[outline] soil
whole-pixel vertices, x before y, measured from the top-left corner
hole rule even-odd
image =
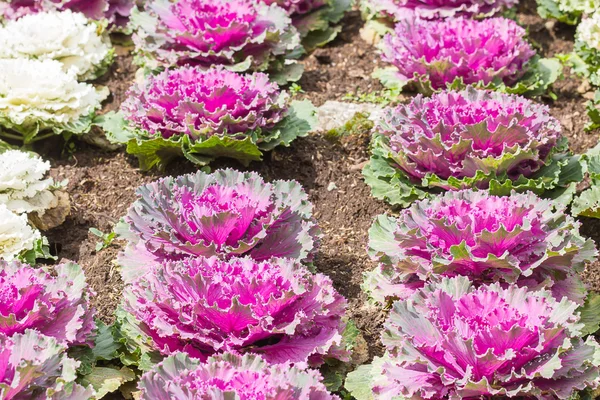
[[[359,357],[363,361],[381,353],[379,338],[383,314],[367,304],[360,288],[363,272],[374,267],[366,255],[367,231],[375,215],[390,210],[387,206],[371,197],[360,171],[368,156],[368,132],[332,141],[320,133],[297,140],[288,148],[277,149],[266,156],[264,162],[251,164],[250,169],[261,173],[267,180],[294,179],[303,184],[314,205],[314,213],[325,234],[316,262],[317,269],[331,277],[335,286],[349,301],[348,312],[364,336],[368,353]],[[136,158],[128,156],[123,150],[110,153],[78,141],[76,150],[65,156],[60,143],[46,144],[41,153],[53,162],[52,175],[58,179],[67,179],[73,207],[71,215],[63,225],[47,233],[56,255],[79,262],[85,270],[88,281],[97,293],[94,302],[100,318],[110,324],[115,309],[121,300],[122,283],[114,260],[123,244],[115,241],[108,248],[98,251],[94,250],[99,238],[89,233],[89,227],[108,233],[134,200],[136,187],[166,174],[157,171],[139,172]],[[381,90],[381,85],[370,77],[375,67],[381,64],[376,49],[363,41],[358,34],[362,24],[358,12],[350,12],[342,22],[344,29],[340,36],[326,48],[318,50],[304,60],[306,71],[299,84],[305,92],[298,95],[307,98],[318,106],[329,100],[342,100],[348,94]],[[561,121],[574,152],[584,152],[597,144],[599,131],[585,132],[583,128],[587,120],[585,105],[591,92],[577,77],[566,74],[565,79],[554,85],[558,100],[543,99],[550,107],[553,115]],[[560,24],[544,22],[535,12],[535,0],[521,2],[518,20],[528,26],[532,41],[539,45],[539,52],[545,56],[569,52],[573,46],[574,28]],[[126,90],[134,79],[135,68],[126,49],[120,48],[115,66],[101,83],[108,85],[113,93],[104,111],[116,109],[125,97]],[[582,232],[598,242],[600,238],[600,224],[598,220],[582,219]],[[600,290],[600,264],[592,264],[585,276],[591,287]],[[167,175],[178,175],[196,170],[195,166],[180,160],[169,167]],[[220,161],[219,165],[245,169],[234,163]]]

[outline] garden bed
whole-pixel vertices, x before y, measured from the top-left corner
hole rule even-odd
[[[366,255],[367,231],[374,216],[390,208],[369,195],[371,191],[362,179],[361,169],[368,157],[369,134],[364,132],[336,139],[319,133],[297,140],[288,148],[279,148],[266,155],[263,163],[252,163],[248,169],[258,172],[268,180],[281,179],[296,179],[304,186],[315,206],[314,214],[325,235],[315,264],[318,270],[331,277],[335,286],[349,301],[349,315],[356,323],[366,341],[356,360],[362,362],[382,353],[379,343],[380,327],[385,315],[366,303],[366,295],[361,291],[362,273],[374,267]],[[166,175],[177,175],[197,170],[195,166],[184,161],[175,162],[164,172],[141,173],[137,167],[137,160],[123,151],[107,152],[81,142],[68,154],[58,141],[44,144],[39,153],[53,162],[52,176],[58,179],[67,179],[72,202],[72,213],[65,223],[47,234],[57,257],[77,261],[83,266],[88,281],[97,293],[94,302],[99,318],[107,322],[113,322],[115,309],[121,300],[122,283],[114,260],[121,247],[119,241],[100,251],[95,250],[99,238],[89,233],[91,227],[108,233],[135,198],[134,191],[140,185]],[[344,29],[339,38],[325,48],[316,51],[304,60],[306,71],[299,84],[304,92],[296,96],[309,99],[318,107],[328,100],[343,100],[349,94],[361,94],[382,90],[381,85],[369,76],[380,63],[376,50],[360,38],[361,21],[358,12],[351,12],[342,22]],[[574,152],[581,153],[597,144],[599,131],[585,132],[583,128],[587,120],[585,105],[593,90],[584,87],[578,78],[568,75],[554,86],[559,100],[544,99],[560,122]],[[574,27],[546,22],[536,14],[534,1],[525,1],[520,7],[518,18],[528,26],[532,41],[540,46],[540,52],[545,56],[570,52],[573,46]],[[135,69],[126,48],[119,48],[117,61],[102,82],[110,86],[112,97],[105,111],[117,109],[134,77]],[[600,220],[582,219],[584,233],[598,242],[600,238]],[[600,291],[600,264],[593,264],[586,273],[587,284]],[[238,163],[220,161],[212,168],[231,167],[244,170]]]

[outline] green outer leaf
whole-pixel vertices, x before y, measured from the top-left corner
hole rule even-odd
[[[127,142],[135,137],[134,132],[129,128],[128,123],[125,119],[121,111],[117,112],[111,111],[111,112],[95,117],[93,121],[93,125],[98,126],[103,130],[108,141],[114,144],[126,144]]]
[[[50,249],[47,237],[43,237],[36,241],[33,249],[27,251],[20,255],[19,259],[22,261],[31,265],[36,265],[38,260],[57,260],[57,258],[50,253]]]
[[[499,80],[490,83],[486,85],[481,83],[477,84],[468,85],[463,82],[462,77],[458,77],[452,82],[447,84],[446,90],[461,90],[471,86],[482,89],[491,90],[512,94],[517,94],[532,97],[541,95],[547,93],[551,85],[562,75],[563,65],[558,58],[541,58],[536,55],[528,63],[529,69],[525,75],[513,86],[508,86]],[[385,88],[399,90],[408,84],[412,84],[419,92],[425,95],[431,95],[432,93],[442,91],[442,89],[434,90],[431,86],[428,76],[415,74],[414,78],[408,81],[400,80],[397,75],[397,69],[393,67],[382,68],[376,69],[372,75],[373,79],[378,79]],[[549,93],[551,97],[554,95]]]
[[[591,187],[585,190],[576,198],[574,200],[571,207],[571,211],[572,215],[596,218],[600,218],[600,187],[595,181]]]
[[[374,366],[370,364],[360,366],[354,371],[347,375],[344,385],[345,389],[349,391],[356,400],[375,400],[375,397],[372,391],[374,377],[374,373],[376,373]]]
[[[124,366],[120,369],[104,367],[94,367],[90,374],[86,375],[81,378],[80,383],[85,386],[91,385],[97,393],[95,397],[97,399],[101,399],[107,394],[118,390],[124,383],[132,381],[136,379],[136,374],[130,369]]]
[[[378,79],[385,88],[393,90],[400,92],[403,88],[410,81],[401,80],[398,76],[398,71],[396,67],[387,67],[385,68],[379,68],[375,69],[371,76],[374,79]]]
[[[109,361],[118,358],[122,344],[117,341],[116,326],[114,325],[107,325],[103,322],[99,320],[96,320],[97,330],[96,336],[94,341],[95,343],[92,353],[96,360],[104,360]]]
[[[600,294],[596,292],[590,291],[587,298],[585,302],[578,310],[581,316],[580,322],[584,324],[584,326],[581,331],[583,336],[584,335],[592,334],[596,332],[600,329]]]
[[[279,145],[289,146],[292,141],[299,137],[303,137],[307,136],[309,132],[315,130],[318,125],[317,109],[310,101],[306,100],[299,101],[294,99],[290,104],[286,118],[269,132],[269,136],[265,137],[264,141],[259,141],[258,147],[263,151],[269,151]]]
[[[127,144],[127,152],[138,157],[141,170],[149,170],[155,166],[162,170],[175,158],[183,156],[197,165],[204,166],[219,157],[226,157],[235,159],[247,167],[251,161],[262,161],[262,151],[269,151],[279,145],[289,146],[292,141],[298,137],[304,137],[318,126],[317,110],[309,100],[295,100],[290,102],[287,116],[269,132],[254,131],[249,133],[244,139],[239,139],[225,135],[214,135],[203,141],[194,141],[187,135],[176,136],[166,139],[159,136],[150,137],[146,131],[133,131],[121,113],[108,113],[95,119],[94,124],[101,127],[105,131],[107,139],[112,143],[121,144]]]
[[[127,153],[134,155],[138,158],[141,170],[145,171],[149,170],[155,166],[160,170],[164,170],[169,162],[183,154],[181,141],[178,139],[173,140],[160,137],[144,140],[132,139],[127,143]]]
[[[204,141],[192,143],[188,136],[182,136],[183,152],[187,159],[199,165],[206,165],[218,157],[226,157],[235,159],[245,166],[248,166],[251,161],[262,161],[262,154],[258,147],[254,142],[253,135],[240,140],[223,135],[213,135]]]
[[[581,13],[565,13],[560,10],[558,3],[554,0],[537,0],[538,7],[537,10],[538,14],[544,19],[554,18],[564,23],[572,25],[576,25],[581,17]]]
[[[466,188],[477,188],[481,182],[489,182],[489,192],[494,195],[504,196],[509,194],[514,190],[518,192],[531,191],[539,195],[554,189],[558,190],[556,197],[565,194],[568,185],[573,182],[580,182],[583,178],[583,171],[578,157],[563,153],[568,150],[568,144],[566,138],[562,139],[553,150],[549,157],[550,163],[542,168],[535,175],[529,178],[522,176],[513,181],[504,176],[497,177],[492,167],[489,173],[478,171],[475,176],[458,179],[453,177],[444,180],[433,174],[429,174],[418,184],[412,183],[400,169],[394,167],[395,163],[387,149],[386,136],[375,134],[372,141],[372,155],[370,160],[363,170],[363,174],[365,181],[371,188],[373,196],[394,206],[407,207],[413,202],[444,190],[448,187],[458,190]],[[490,166],[494,165],[497,161],[491,160]],[[560,191],[560,187],[565,187],[564,191]],[[515,155],[507,155],[508,159]]]

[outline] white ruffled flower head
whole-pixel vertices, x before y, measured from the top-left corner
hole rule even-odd
[[[6,205],[8,209],[18,214],[36,212],[42,214],[46,210],[56,207],[57,203],[57,199],[50,189],[54,184],[53,179],[44,177],[50,168],[50,163],[41,159],[40,157],[34,154],[17,150],[10,150],[0,154],[0,204]]]
[[[27,215],[18,215],[9,210],[6,205],[0,203],[0,259],[11,261],[17,259],[25,252],[34,248],[37,241],[41,239],[40,232],[32,228],[28,223]]]
[[[577,40],[578,40],[584,43],[590,48],[600,51],[600,11],[598,11],[590,17],[583,20],[579,25],[577,29]]]
[[[41,131],[51,129],[56,133],[64,131],[80,133],[90,126],[90,116],[93,112],[101,107],[101,103],[108,95],[108,90],[77,81],[77,77],[73,71],[64,72],[62,63],[54,60],[0,59],[0,126],[17,132],[23,135],[25,143]]]
[[[19,19],[7,22],[5,26],[0,29],[0,58],[6,59],[19,58],[28,58],[42,60],[54,59],[62,63],[65,71],[73,70],[80,80],[88,80],[96,78],[104,72],[112,59],[111,43],[107,35],[103,33],[102,24],[90,21],[82,14],[67,10],[62,12],[53,11],[23,16]]]

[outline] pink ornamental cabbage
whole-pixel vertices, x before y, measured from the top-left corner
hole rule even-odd
[[[428,98],[418,95],[409,104],[386,110],[380,120],[376,123],[371,162],[364,171],[367,183],[371,185],[375,196],[395,204],[407,205],[415,199],[424,196],[423,190],[441,189],[456,190],[467,188],[489,188],[496,189],[501,185],[518,189],[540,192],[559,186],[561,169],[567,162],[568,145],[566,139],[562,136],[560,122],[550,115],[548,107],[518,96],[469,88],[459,92],[450,91],[438,93]]]
[[[512,20],[505,18],[494,18],[479,20],[460,18],[431,21],[419,19],[410,19],[401,21],[396,25],[394,33],[386,35],[382,43],[383,60],[392,64],[398,69],[397,78],[403,82],[412,82],[423,92],[445,89],[449,86],[466,85],[473,84],[483,86],[490,84],[513,86],[526,74],[536,53],[525,39],[525,30]]]
[[[9,19],[15,19],[27,14],[35,13],[43,11],[62,10],[69,9],[76,12],[80,12],[90,19],[99,20],[105,18],[112,24],[123,27],[127,24],[131,11],[135,4],[135,0],[4,0],[4,4],[0,4],[0,14]]]
[[[169,70],[147,80],[143,84],[135,85],[130,89],[127,100],[121,105],[126,119],[137,128],[147,131],[150,136],[159,136],[166,138],[181,135],[187,135],[195,142],[216,135],[226,135],[242,140],[258,130],[267,132],[283,119],[286,113],[288,96],[286,92],[281,92],[276,84],[271,82],[266,74],[260,73],[242,75],[218,68],[205,71],[192,67]]]
[[[361,6],[366,13],[372,15],[380,15],[385,17],[389,17],[396,21],[418,18],[425,19],[438,19],[451,18],[459,16],[472,17],[492,16],[500,12],[505,8],[510,8],[517,4],[519,0],[363,0]]]
[[[342,319],[347,301],[333,288],[330,278],[320,274],[314,275],[298,262],[290,259],[272,259],[265,261],[256,261],[249,258],[232,258],[226,261],[210,258],[198,257],[176,262],[164,263],[126,287],[124,309],[136,318],[140,330],[151,339],[152,347],[165,356],[181,351],[202,360],[216,353],[231,352],[261,354],[269,363],[300,362],[322,363],[324,357],[348,358],[341,346],[343,327]]]
[[[77,264],[71,263],[57,265],[50,271],[34,268],[16,261],[10,262],[0,261],[0,333],[10,337],[30,329],[37,331],[44,335],[55,338],[58,342],[73,345],[83,345],[91,342],[91,336],[95,328],[93,317],[93,309],[90,304],[90,297],[93,293],[86,284],[85,277],[81,268]]]
[[[243,400],[252,400],[256,399],[267,400],[287,399],[292,400],[340,400],[337,396],[328,393],[318,372],[314,370],[302,369],[297,365],[286,364],[270,365],[257,355],[247,355],[241,356],[231,353],[209,358],[207,362],[203,363],[181,352],[169,357],[151,371],[142,376],[139,386],[142,400],[171,399],[186,400],[232,398]]]
[[[547,291],[532,292],[512,285],[504,289],[496,284],[474,288],[467,277],[457,277],[428,287],[405,300],[395,302],[386,323],[382,341],[388,352],[377,364],[382,365],[373,389],[378,399],[407,398],[480,398],[503,397],[569,399],[579,390],[597,388],[599,381],[600,347],[592,335],[584,341],[581,336],[577,304],[565,299],[559,302]]]
[[[79,362],[68,357],[66,345],[58,343],[55,338],[45,336],[33,330],[27,330],[24,334],[19,333],[9,337],[0,333],[0,392],[0,400],[19,400],[23,399],[32,400],[78,400],[95,398],[95,393],[92,387],[85,388],[75,383]]]
[[[585,267],[585,262],[593,261],[597,252],[593,241],[582,237],[579,233],[580,224],[567,214],[565,206],[537,197],[534,193],[514,194],[503,197],[493,196],[484,191],[451,192],[414,203],[411,207],[401,211],[398,219],[381,214],[370,229],[369,252],[372,258],[381,263],[377,269],[366,274],[364,287],[376,301],[383,302],[397,298],[404,299],[431,281],[439,281],[444,277],[467,276],[474,286],[495,282],[516,284],[533,290],[547,288],[558,301],[565,296],[575,303],[582,304],[587,293],[579,275]]]
[[[258,261],[268,260],[273,257],[283,257],[310,263],[315,253],[320,237],[320,232],[312,216],[312,206],[300,184],[294,181],[277,181],[267,184],[258,174],[251,172],[244,173],[229,169],[207,174],[201,171],[176,178],[167,177],[141,187],[137,191],[138,199],[130,208],[124,220],[127,227],[123,235],[130,241],[120,259],[124,281],[128,282],[144,274],[149,265],[201,256],[206,257],[216,256],[225,260],[237,256],[247,255]]]
[[[123,135],[121,130],[113,129],[120,124],[105,124],[107,136],[110,140],[128,145],[126,151],[139,157],[141,169],[149,169],[155,165],[163,167],[176,155],[178,147],[181,154],[196,164],[205,165],[219,156],[233,158],[246,165],[251,161],[261,160],[262,151],[268,151],[279,145],[289,145],[297,136],[306,136],[316,121],[314,105],[307,101],[288,101],[288,94],[279,90],[277,84],[270,82],[268,76],[262,73],[238,74],[219,67],[204,71],[195,67],[182,67],[172,70],[168,70],[154,77],[149,77],[144,83],[133,86],[121,108],[125,122],[127,134]]]
[[[285,10],[275,5],[268,6],[260,1],[252,0],[177,0],[173,2],[166,0],[147,0],[144,6],[145,11],[134,16],[132,23],[137,32],[133,37],[140,62],[151,68],[165,66],[191,64],[207,67],[214,65],[236,66],[237,71],[250,69],[257,70],[266,70],[272,62],[276,62],[278,57],[284,57],[289,53],[299,50],[300,39]]]

